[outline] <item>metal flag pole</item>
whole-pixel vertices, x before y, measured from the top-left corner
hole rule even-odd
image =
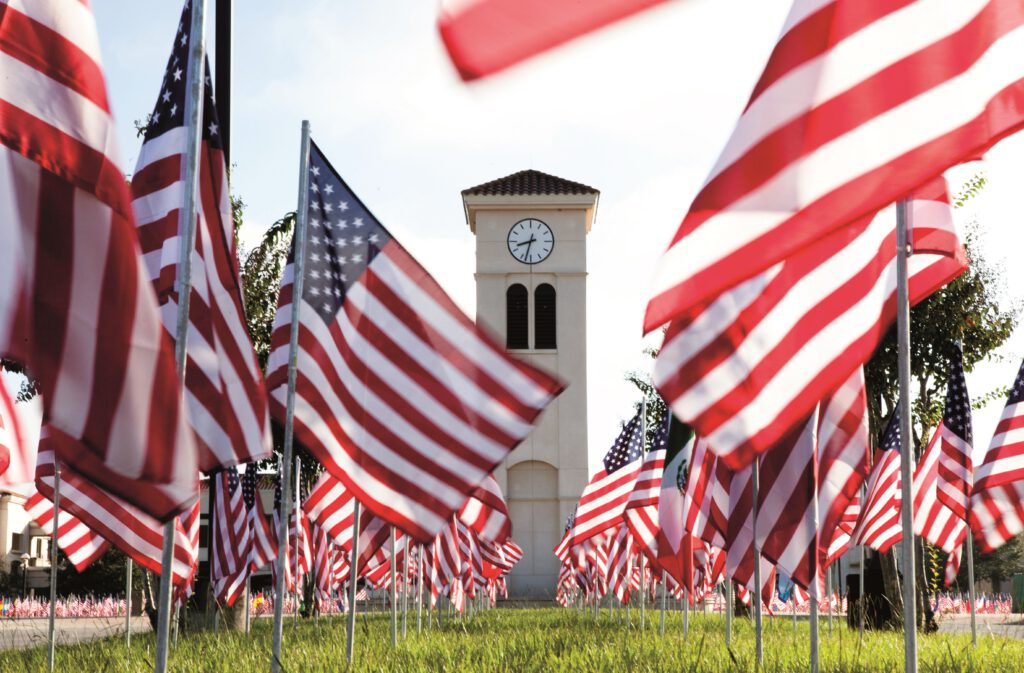
[[[819,586],[817,575],[817,556],[815,556],[814,587],[810,594],[809,612],[810,634],[810,673],[818,673],[820,657],[817,604],[816,596]],[[816,480],[818,471],[816,465],[813,471],[815,478],[812,501],[812,519],[815,535],[819,536],[820,520],[818,485]],[[794,629],[796,628],[795,617],[796,600],[795,602],[796,590],[795,584],[792,589],[794,600]],[[817,541],[814,548],[817,550]]]
[[[248,636],[251,630],[251,610],[252,606],[251,587],[251,573],[246,577],[245,590],[245,597],[246,603],[244,625],[245,634]]]
[[[833,587],[833,575],[832,568],[830,565],[826,570],[826,582],[827,586],[826,591],[827,595],[828,615],[828,636],[831,640],[832,635],[833,621],[833,598],[834,594]]]
[[[683,633],[684,641],[688,639],[689,617],[689,608],[690,594],[688,589],[684,589],[682,602],[683,610]]]
[[[192,258],[195,245],[195,226],[197,214],[197,196],[205,77],[204,73],[205,53],[205,20],[206,0],[193,0],[189,33],[190,43],[186,77],[189,89],[185,100],[184,119],[186,125],[185,180],[184,197],[178,225],[180,240],[178,263],[178,308],[176,326],[175,356],[180,387],[184,391],[187,357],[187,340],[189,324],[189,309],[192,286],[191,275]],[[159,587],[158,616],[154,665],[155,673],[166,673],[172,605],[174,546],[176,516],[165,523],[161,561],[161,579]]]
[[[57,570],[57,558],[59,523],[60,477],[60,463],[55,458],[54,465],[53,511],[50,557],[50,578],[48,640],[48,672],[53,673],[55,665],[55,633]],[[22,567],[22,573],[27,573],[27,562]]]
[[[398,564],[397,551],[397,533],[395,527],[391,526],[391,533],[390,541],[391,553],[391,590],[390,594],[391,602],[391,644],[393,649],[397,647],[397,620],[398,616],[397,603],[397,591],[398,575],[397,568]]]
[[[219,137],[225,161],[230,173],[230,150],[232,67],[233,21],[233,0],[215,0],[215,93],[219,124]]]
[[[640,627],[641,631],[645,631],[645,621],[646,591],[647,587],[646,580],[646,555],[641,552],[640,555]],[[647,399],[645,394],[642,402],[641,411],[641,461],[646,453],[647,411]]]
[[[296,520],[295,563],[294,583],[295,591],[295,601],[293,611],[293,625],[297,627],[298,623],[299,609],[300,600],[303,594],[303,588],[300,575],[300,538],[303,534],[303,530],[301,525],[300,498],[300,477],[301,463],[298,455],[295,455],[295,477],[294,512]]]
[[[407,624],[409,584],[408,580],[409,558],[409,549],[408,536],[404,536],[402,574],[402,580],[403,584],[402,593],[402,622],[401,627],[402,639],[405,640],[407,636]]]
[[[866,558],[865,545],[861,544],[859,548],[858,590],[859,588],[858,601],[859,633],[862,638],[864,633],[866,607],[867,601],[864,593],[865,589],[864,583]],[[862,483],[860,498],[861,503],[865,503],[866,493],[866,488]]]
[[[347,660],[350,665],[353,660],[354,652],[354,636],[357,590],[360,522],[360,502],[354,499],[352,545],[350,556],[350,588],[350,602],[347,627],[347,635],[346,648]]]
[[[810,651],[810,669],[811,673],[817,673],[819,662],[819,637],[818,600],[816,596],[817,590],[817,586],[814,591],[810,591],[809,604]]]
[[[725,586],[725,615],[726,621],[725,638],[727,647],[731,645],[732,630],[733,622],[733,583],[731,574],[727,574]]]
[[[759,667],[763,665],[763,635],[762,612],[762,583],[760,562],[761,557],[757,534],[759,475],[759,458],[755,458],[751,468],[752,512],[752,528],[754,563],[754,586],[753,598],[756,605],[753,611],[755,626],[756,662]]]
[[[901,519],[903,534],[902,544],[904,565],[903,608],[905,651],[905,673],[916,673],[918,661],[917,652],[916,612],[916,571],[913,526],[913,496],[912,492],[913,456],[911,448],[910,361],[910,314],[908,286],[908,259],[912,252],[909,242],[909,203],[905,198],[896,203],[897,321],[900,427],[901,475]]]
[[[972,647],[977,649],[977,631],[976,608],[976,599],[974,569],[974,559],[973,541],[970,529],[968,530],[966,538],[966,548],[969,592]]]
[[[646,556],[641,551],[640,558],[640,599],[639,597],[640,627],[642,632],[645,628],[645,618],[646,596],[647,583],[646,582]]]
[[[125,638],[126,646],[130,647],[131,641],[131,633],[132,587],[133,561],[129,556],[126,562],[126,589],[125,612]]]
[[[283,634],[283,607],[285,592],[285,570],[287,562],[287,541],[291,479],[290,473],[293,456],[294,411],[296,386],[299,325],[299,313],[304,282],[304,272],[306,257],[306,230],[308,215],[310,128],[308,120],[303,120],[301,130],[299,182],[295,232],[293,238],[294,261],[292,314],[291,319],[285,426],[283,453],[281,464],[282,474],[280,479],[282,491],[278,529],[277,580],[275,592],[274,617],[271,671],[277,673],[281,670],[281,650]]]
[[[418,545],[417,564],[418,577],[417,578],[417,634],[422,633],[422,619],[423,597],[424,562],[424,545]]]
[[[659,635],[664,638],[665,632],[665,625],[667,602],[667,575],[663,571],[662,580],[662,587],[660,616],[659,629]]]

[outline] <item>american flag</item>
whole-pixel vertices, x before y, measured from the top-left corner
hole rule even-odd
[[[631,593],[630,581],[637,553],[636,547],[631,533],[625,524],[620,524],[616,530],[615,538],[609,549],[607,585],[610,591],[624,604],[628,601]]]
[[[461,574],[463,585],[466,595],[472,598],[476,596],[476,586],[482,586],[485,582],[483,575],[483,560],[476,542],[475,535],[462,523],[456,520],[456,525],[459,538],[459,547],[462,560],[462,570]]]
[[[214,523],[209,552],[212,559],[211,577],[214,582],[218,599],[230,607],[244,590],[246,580],[250,573],[253,538],[237,468],[232,466],[211,477],[211,481],[217,480],[216,487],[211,489],[213,493],[212,519]]]
[[[947,392],[942,420],[938,430],[940,438],[940,448],[938,464],[937,498],[960,519],[967,521],[973,477],[972,459],[973,441],[971,406],[965,379],[962,350],[956,345],[954,355],[951,359],[947,385]]]
[[[762,586],[762,596],[772,595],[764,590],[774,569],[773,563],[762,554],[755,554],[753,520],[752,470],[749,466],[734,473],[728,483],[728,510],[724,549],[726,550],[726,566],[729,574],[734,581],[752,591],[755,586],[755,562],[760,563]]]
[[[77,571],[81,572],[102,555],[109,548],[109,543],[92,531],[74,516],[61,509],[58,516],[58,527],[57,542]],[[25,504],[25,512],[47,535],[52,536],[54,507],[52,502],[37,491],[30,496]]]
[[[250,462],[241,478],[241,484],[243,500],[246,508],[246,518],[252,542],[250,558],[250,571],[256,571],[267,565],[271,564],[277,557],[277,550],[276,537],[270,529],[257,488],[258,483],[256,465]]]
[[[438,28],[443,41],[455,66],[464,80],[472,80],[492,74],[534,55],[651,6],[659,4],[665,0],[606,0],[584,4],[568,0],[445,0],[442,5]]]
[[[175,599],[178,605],[182,605],[194,594],[195,580],[199,562],[199,538],[201,526],[201,500],[197,499],[195,503],[185,512],[178,516],[177,523],[184,533],[184,543],[186,547],[190,565],[189,572],[183,584],[175,587]]]
[[[313,488],[302,506],[311,523],[326,530],[329,535],[348,555],[352,548],[354,516],[356,499],[343,483],[328,472],[324,471]],[[357,566],[358,577],[367,563],[388,541],[390,534],[390,528],[384,520],[363,508],[360,513],[359,540]]]
[[[296,591],[296,578],[300,583],[302,577],[310,572],[312,568],[312,555],[310,523],[305,511],[291,507],[287,531],[286,550],[286,571],[285,580],[288,590]],[[276,535],[279,530],[282,505],[282,487],[279,471],[278,479],[275,485],[273,523],[272,531]],[[276,556],[273,565],[275,581],[273,585],[276,586]]]
[[[938,492],[939,480],[939,467],[943,435],[941,425],[932,434],[931,438],[916,467],[912,484],[914,525],[914,533],[948,553],[962,544],[967,533],[967,524],[940,500]]]
[[[337,557],[343,554],[330,538],[325,529],[314,525],[312,529],[314,544],[314,572],[316,591],[316,600],[320,606],[330,601],[339,583],[335,570],[335,562]]]
[[[483,539],[478,540],[481,557],[490,564],[506,572],[511,570],[514,564],[509,555],[505,553],[505,549],[503,545],[494,543]]]
[[[849,547],[850,536],[860,511],[859,492],[870,471],[870,445],[865,382],[862,368],[858,368],[843,385],[822,402],[817,441],[818,451],[819,569],[828,566]]]
[[[225,162],[207,64],[205,79],[195,245],[192,261],[192,289],[189,307],[185,401],[200,450],[200,469],[204,471],[269,457],[272,448],[266,392],[246,325]],[[190,88],[188,69],[192,4],[186,1],[161,85],[158,99],[150,117],[131,184],[139,238],[147,269],[162,307],[163,323],[171,339],[175,338],[179,300],[177,282],[184,193],[188,128],[184,113],[186,96]]]
[[[903,537],[900,516],[901,492],[901,445],[900,412],[898,406],[892,414],[883,434],[879,449],[875,452],[874,465],[866,486],[866,494],[858,522],[852,536],[853,545],[865,545],[884,553]]]
[[[958,546],[948,554],[947,561],[944,570],[945,587],[949,587],[954,583],[959,572],[963,553],[963,546]]]
[[[1024,25],[1024,9],[1018,0],[941,1],[902,3],[865,3],[860,0],[796,0],[773,52],[727,144],[659,264],[644,325],[648,332],[701,306],[724,291],[767,270],[812,243],[875,212],[907,194],[947,168],[980,155],[996,140],[1022,127],[1024,108],[1014,104],[1024,89],[1024,61],[1019,56],[1020,26]],[[837,374],[845,379],[852,366]],[[828,364],[818,360],[815,371]]]
[[[148,514],[165,521],[188,507],[197,495],[197,450],[182,407],[171,341],[163,331],[158,305],[140,256],[129,194],[115,144],[116,131],[105,87],[94,20],[88,4],[41,0],[4,4],[0,134],[0,264],[0,351],[26,364],[38,382],[52,439],[61,460],[84,478],[120,496]]]
[[[652,374],[657,387],[676,415],[690,425],[732,469],[751,463],[753,457],[775,445],[783,435],[802,423],[820,400],[842,385],[872,354],[895,316],[896,285],[895,208],[889,208],[840,230],[790,256],[786,261],[727,291],[669,326]],[[914,193],[911,204],[915,253],[909,260],[909,291],[912,304],[922,300],[967,268],[967,259],[955,232],[945,181],[940,178]]]
[[[629,527],[640,550],[656,564],[658,556],[657,538],[659,527],[659,501],[662,483],[671,418],[671,414],[666,414],[658,425],[652,445],[642,464],[633,488],[627,500],[623,514],[624,519]]]
[[[625,426],[616,440],[603,459],[604,468],[593,476],[580,497],[571,532],[570,546],[575,545],[621,522],[624,509],[639,475],[643,456],[644,428],[643,412],[638,412]]]
[[[524,551],[513,539],[509,538],[505,542],[503,546],[504,553],[509,560],[514,565],[520,561],[524,555]]]
[[[821,402],[799,432],[792,431],[761,458],[758,521],[758,541],[763,555],[798,584],[822,597],[823,572],[829,561],[829,550],[836,535],[843,535],[839,523],[864,480],[867,469],[868,447],[868,420],[863,371],[859,368],[839,388]]]
[[[511,519],[500,486],[492,475],[488,475],[473,492],[460,509],[458,513],[458,518],[460,522],[475,532],[481,539],[500,543],[505,541],[511,533]]]
[[[295,408],[295,436],[333,474],[343,482],[368,509],[422,542],[430,542],[478,485],[530,431],[540,412],[564,386],[543,372],[513,358],[462,313],[441,288],[377,220],[312,143],[309,170],[310,194],[306,240],[297,248],[306,254],[305,280],[302,286]],[[282,283],[267,369],[273,414],[284,421],[293,299],[295,242]]]
[[[816,510],[818,463],[817,437],[820,417],[818,407],[798,430],[789,434],[760,459],[757,522],[757,543],[762,556],[799,584],[817,592],[817,584],[822,576],[818,544],[819,522]]]
[[[577,503],[567,517],[563,532],[563,535],[558,544],[553,550],[556,557],[564,563],[568,559],[570,550],[576,513],[579,505]]]
[[[287,591],[295,591],[295,576],[293,570],[295,554],[294,526],[289,525],[286,534],[286,539],[282,542],[285,546],[285,587]],[[274,544],[279,550],[282,543],[280,539],[280,530],[282,503],[282,494],[281,473],[280,468],[275,483],[273,503],[273,520],[271,526],[271,532],[274,537]],[[271,562],[272,578],[271,586],[278,587],[277,579],[279,570],[278,558],[276,554]]]
[[[971,527],[983,551],[989,552],[1005,544],[1008,540],[1024,531],[1024,403],[1024,364],[1022,364],[1008,397],[995,433],[982,462],[975,473],[970,515]]]
[[[128,555],[143,568],[157,574],[161,573],[162,551],[165,526],[161,521],[83,478],[73,470],[62,464],[60,474],[60,509],[73,515],[91,530]],[[175,531],[172,568],[173,583],[179,587],[189,582],[198,559],[188,531],[183,527],[180,516],[175,518]],[[41,494],[52,501],[54,482],[54,452],[48,426],[44,426],[40,443],[36,471],[36,487]],[[196,508],[194,503],[184,514],[188,515]],[[199,481],[197,473],[192,477]]]
[[[695,536],[718,548],[725,549],[730,509],[730,490],[734,474],[708,447],[706,442],[698,438],[694,445],[691,472],[686,485],[686,500],[684,504],[684,512],[687,529]],[[702,480],[707,481],[702,487]]]
[[[430,555],[429,576],[431,595],[431,606],[436,606],[437,600],[446,590],[459,584],[455,579],[459,576],[462,562],[455,519],[452,519],[435,538],[431,545]],[[453,600],[458,599],[460,591],[454,594],[449,593]]]
[[[823,526],[819,528],[826,533],[822,540],[828,544],[821,544],[820,550],[825,559],[825,566],[830,565],[847,552],[852,544],[852,534],[860,517],[861,507],[860,495],[857,495],[848,503],[830,537]]]

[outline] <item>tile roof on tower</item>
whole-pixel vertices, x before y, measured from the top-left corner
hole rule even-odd
[[[586,185],[531,169],[520,171],[461,191],[463,196],[507,196],[530,195],[556,195],[599,194],[598,190]]]

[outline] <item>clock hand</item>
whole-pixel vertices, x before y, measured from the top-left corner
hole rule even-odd
[[[520,246],[531,244],[529,243],[535,242],[536,238],[532,238],[527,241],[524,241],[517,244],[517,247],[522,247]]]
[[[530,258],[530,249],[532,245],[533,242],[535,242],[535,238],[531,237],[531,238],[528,242],[527,248],[525,254],[525,255],[527,262]]]

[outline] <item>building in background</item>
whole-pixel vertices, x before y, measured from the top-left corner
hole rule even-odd
[[[588,480],[587,406],[586,293],[587,266],[586,239],[596,216],[599,192],[591,187],[533,170],[526,170],[464,190],[462,194],[467,223],[476,237],[476,322],[492,332],[510,351],[560,377],[569,386],[544,412],[538,425],[494,473],[508,500],[514,536],[526,552],[521,562],[512,570],[508,582],[510,598],[553,598],[559,567],[552,550],[560,539],[565,522]]]

